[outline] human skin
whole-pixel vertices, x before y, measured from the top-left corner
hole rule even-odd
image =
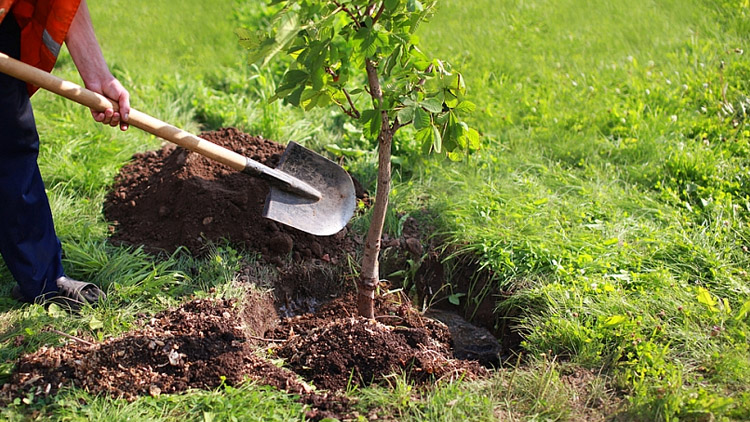
[[[129,93],[111,73],[103,55],[95,34],[86,0],[82,0],[65,39],[68,50],[86,87],[109,98],[117,103],[119,107],[119,112],[110,107],[103,112],[91,110],[94,120],[114,127],[119,126],[122,131],[127,130],[129,126],[127,122],[130,109]]]

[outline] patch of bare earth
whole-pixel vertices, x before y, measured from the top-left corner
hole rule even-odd
[[[457,377],[473,378],[486,375],[487,371],[475,362],[454,360],[451,356],[449,338],[439,323],[422,318],[405,306],[392,306],[379,322],[343,315],[335,310],[345,310],[347,305],[339,301],[330,302],[318,313],[276,321],[276,328],[266,333],[267,339],[250,333],[256,332],[242,316],[248,315],[247,306],[237,308],[230,300],[194,300],[178,308],[162,312],[145,322],[143,328],[123,336],[97,343],[73,341],[61,347],[42,347],[37,352],[21,357],[10,381],[2,387],[2,395],[5,400],[30,394],[39,397],[54,395],[61,387],[73,386],[94,393],[132,400],[142,396],[178,393],[192,388],[211,389],[223,384],[234,385],[250,380],[299,395],[300,401],[311,407],[307,417],[314,419],[332,416],[343,418],[351,417],[350,400],[338,393],[351,382],[360,385],[382,382],[387,375],[403,371],[416,384]],[[285,367],[279,367],[257,355],[258,343],[273,349],[287,361]],[[257,296],[250,296],[249,303],[257,300]]]

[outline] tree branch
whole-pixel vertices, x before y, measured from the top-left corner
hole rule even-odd
[[[395,117],[390,129],[392,134],[394,134],[402,127],[409,124],[411,122],[407,122],[407,123],[403,125],[399,122],[398,117]]]
[[[354,23],[357,27],[361,27],[362,26],[358,17],[353,14],[347,7],[343,5],[339,2],[335,0],[332,0],[333,3],[342,10],[350,16]]]
[[[344,89],[342,89],[342,91],[346,97],[349,104],[353,113],[355,114],[354,118],[358,119],[361,117],[360,113],[353,103],[353,102],[349,93]]]
[[[348,99],[349,103],[352,108],[348,110],[342,103],[338,101],[334,98],[330,98],[345,114],[354,119],[359,119],[360,115],[359,111],[355,108],[352,103],[348,93],[342,89],[342,91]]]
[[[47,330],[54,333],[75,341],[90,346],[94,346],[94,344],[90,342],[75,336],[66,333],[56,329],[52,328],[47,328]]]
[[[380,7],[378,11],[374,17],[373,18],[373,22],[377,22],[382,15],[384,11],[385,7],[385,2],[382,2]]]

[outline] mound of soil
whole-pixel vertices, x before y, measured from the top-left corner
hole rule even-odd
[[[61,347],[42,347],[37,352],[22,357],[10,381],[2,389],[2,400],[29,396],[44,397],[55,393],[64,386],[74,386],[96,394],[105,394],[130,400],[142,396],[181,392],[191,388],[215,388],[223,383],[235,385],[248,379],[299,395],[301,401],[310,406],[309,418],[346,417],[350,413],[349,400],[335,393],[346,387],[350,381],[357,385],[384,382],[386,375],[403,371],[416,384],[456,377],[473,378],[487,374],[487,370],[475,362],[454,360],[451,356],[448,330],[438,322],[420,317],[408,304],[380,299],[378,306],[384,317],[377,322],[349,316],[351,297],[346,297],[327,303],[318,313],[281,319],[266,334],[270,340],[249,333],[255,331],[243,317],[250,314],[227,300],[194,300],[178,308],[162,312],[147,321],[142,329],[99,343],[77,339]],[[287,366],[280,368],[257,355],[259,341],[265,350],[271,349],[284,358]],[[252,313],[252,323],[258,324],[259,313]],[[258,303],[256,297],[245,304],[245,308]]]
[[[376,306],[378,316],[375,322],[351,315],[356,315],[353,293],[323,305],[314,313],[284,319],[267,337],[287,339],[278,349],[278,355],[284,358],[288,366],[306,379],[323,388],[336,391],[352,386],[383,382],[384,377],[395,372],[405,372],[409,380],[417,384],[436,379],[453,379],[458,376],[470,379],[487,374],[487,370],[475,361],[453,359],[452,340],[448,328],[436,320],[422,317],[402,295],[391,298],[379,297]]]
[[[183,391],[189,388],[214,388],[221,384],[223,376],[229,385],[237,384],[248,376],[280,388],[298,393],[306,390],[289,371],[285,371],[256,356],[242,329],[241,321],[235,316],[231,301],[196,300],[176,309],[160,313],[150,320],[143,329],[120,338],[116,338],[97,344],[74,342],[60,348],[44,347],[20,360],[9,388],[20,387],[28,391],[41,390],[46,394],[57,391],[62,386],[69,385],[84,388],[93,393],[106,393],[116,397],[132,399],[142,395],[155,395]]]
[[[115,180],[115,184],[104,205],[104,213],[113,230],[111,241],[143,247],[149,251],[161,251],[172,252],[183,245],[196,255],[204,253],[208,244],[225,240],[249,250],[258,251],[266,258],[291,254],[298,260],[312,258],[336,261],[356,247],[355,239],[346,235],[347,229],[329,237],[316,237],[282,225],[261,216],[265,200],[269,190],[267,183],[185,149],[169,143],[159,150],[136,154],[131,162],[122,168]],[[202,138],[271,167],[276,167],[285,147],[272,141],[243,133],[232,127],[200,134]],[[359,196],[364,196],[360,189]]]

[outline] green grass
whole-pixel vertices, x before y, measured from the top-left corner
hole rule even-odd
[[[440,172],[428,165],[410,187],[432,195],[447,237],[494,272],[498,289],[515,289],[514,298],[497,304],[499,316],[510,308],[521,311],[520,324],[526,334],[523,347],[535,356],[549,351],[585,367],[608,371],[628,399],[633,418],[655,419],[693,418],[705,413],[731,418],[747,414],[748,348],[748,218],[750,194],[748,175],[748,133],[745,116],[748,61],[739,48],[747,42],[746,6],[707,2],[522,2],[477,2],[476,8],[453,5],[450,14],[437,15],[423,37],[440,39],[436,54],[450,55],[466,69],[467,85],[483,107],[474,123],[484,131],[487,149],[467,165]],[[717,369],[717,363],[738,369],[727,375]],[[487,22],[465,30],[460,25],[468,21]],[[483,16],[493,14],[492,24]]]
[[[750,277],[750,133],[746,111],[750,106],[750,61],[746,50],[750,34],[750,6],[745,2],[707,1],[499,0],[443,0],[435,18],[419,32],[425,51],[462,69],[471,100],[478,105],[470,123],[483,134],[484,149],[464,163],[448,164],[436,156],[427,162],[410,150],[406,132],[397,140],[391,230],[398,230],[397,211],[418,215],[426,207],[457,259],[470,259],[493,274],[491,289],[460,298],[470,308],[501,290],[513,296],[494,304],[497,316],[518,315],[506,323],[523,331],[522,357],[484,381],[443,384],[421,392],[394,376],[391,388],[370,388],[352,391],[361,414],[377,413],[409,420],[578,420],[603,402],[608,413],[624,420],[747,420],[750,416]],[[41,91],[32,99],[42,139],[40,163],[65,251],[64,265],[70,274],[103,284],[111,296],[103,306],[73,319],[35,306],[22,308],[6,297],[13,283],[6,269],[0,269],[0,377],[8,374],[19,355],[62,340],[46,328],[104,338],[132,329],[136,313],[153,313],[193,295],[231,295],[240,254],[224,244],[210,257],[198,261],[181,253],[160,257],[106,244],[107,226],[101,215],[102,203],[117,171],[135,152],[158,147],[161,141],[134,129],[123,133],[94,123],[86,109]],[[231,32],[238,25],[252,26],[266,17],[258,1],[177,2],[161,0],[137,5],[114,2],[90,4],[99,39],[114,73],[130,88],[134,107],[193,132],[229,125],[282,142],[294,139],[320,149],[329,144],[363,149],[368,143],[336,113],[307,114],[265,101],[273,95],[275,70],[249,67]],[[0,411],[2,419],[99,420],[204,420],[303,419],[304,409],[285,394],[250,385],[125,402],[70,391],[31,407],[18,403]],[[374,184],[372,154],[345,163],[370,188]],[[65,52],[54,73],[78,82],[79,78]],[[565,381],[571,373],[595,374],[580,391]],[[22,333],[28,344],[15,347],[13,339]]]

